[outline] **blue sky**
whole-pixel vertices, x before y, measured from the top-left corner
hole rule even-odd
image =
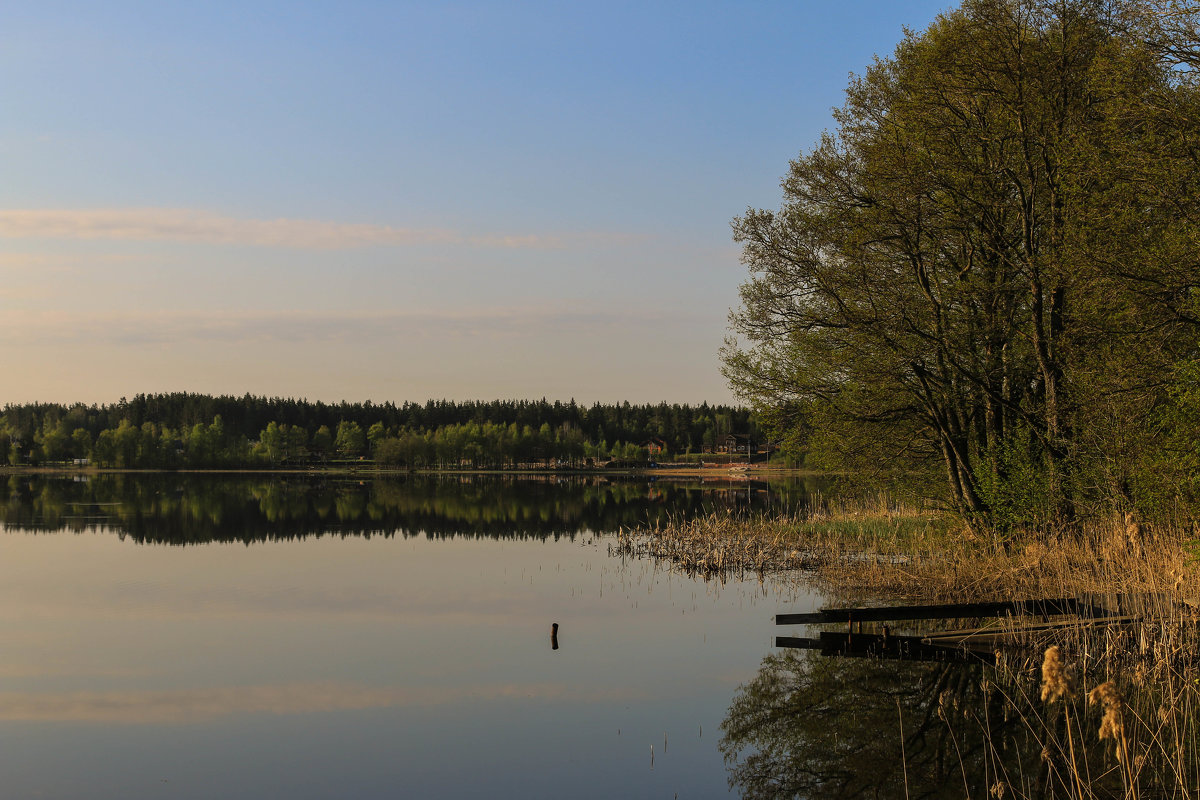
[[[511,397],[644,402],[729,401],[716,356],[744,272],[729,233],[729,220],[750,206],[777,207],[786,163],[816,142],[852,73],[893,50],[905,27],[926,28],[945,2],[665,3],[11,3],[0,7],[0,332],[7,401],[105,401],[142,392],[178,390],[374,401]]]

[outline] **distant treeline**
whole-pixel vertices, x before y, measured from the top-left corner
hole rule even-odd
[[[687,454],[717,447],[730,435],[761,439],[762,434],[748,409],[721,405],[688,405],[578,404],[546,401],[432,401],[422,404],[327,403],[278,398],[173,393],[144,395],[106,405],[23,404],[6,406],[0,416],[0,449],[11,466],[52,464],[84,459],[97,466],[127,468],[278,466],[310,466],[370,458],[383,465],[416,468],[458,467],[507,468],[551,463],[577,467],[615,459],[639,462],[660,448],[667,454]]]

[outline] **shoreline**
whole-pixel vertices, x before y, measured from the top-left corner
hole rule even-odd
[[[672,465],[656,467],[609,469],[604,468],[542,469],[394,469],[372,465],[360,467],[344,465],[321,467],[286,468],[272,467],[188,468],[169,469],[161,468],[118,468],[87,466],[0,466],[0,475],[42,474],[47,475],[158,474],[217,475],[223,474],[236,475],[254,474],[271,475],[350,475],[358,477],[391,477],[407,475],[466,475],[532,477],[618,476],[622,477],[713,478],[735,481],[826,477],[827,473],[809,469],[740,465],[715,465],[700,467]]]

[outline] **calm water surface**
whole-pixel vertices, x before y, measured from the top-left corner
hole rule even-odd
[[[5,797],[95,798],[556,797],[736,797],[719,744],[730,705],[774,651],[773,613],[819,606],[819,599],[796,587],[748,582],[706,583],[609,555],[609,535],[616,527],[663,516],[803,502],[805,487],[723,486],[588,480],[557,483],[477,479],[373,482],[222,478],[92,476],[90,481],[15,475],[8,480],[0,547],[0,759]],[[550,635],[553,622],[561,625],[555,650]]]

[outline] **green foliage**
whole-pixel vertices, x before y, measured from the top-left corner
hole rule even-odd
[[[313,453],[323,460],[327,459],[332,452],[334,445],[334,441],[332,433],[330,429],[327,425],[321,425],[312,436],[311,445],[311,449]]]
[[[743,433],[761,441],[762,434],[749,409],[718,406],[599,404],[585,408],[572,403],[513,401],[454,403],[436,400],[422,405],[327,404],[246,396],[241,398],[180,394],[141,396],[109,406],[9,405],[0,418],[0,444],[12,465],[62,462],[69,458],[87,458],[97,466],[113,468],[223,468],[259,465],[296,467],[371,456],[381,465],[414,469],[437,467],[505,468],[594,465],[616,457],[644,462],[646,454],[641,445],[651,439],[665,440],[669,452],[682,453],[730,433]]]
[[[1160,445],[1132,466],[1128,491],[1137,506],[1152,510],[1159,518],[1175,514],[1194,518],[1200,510],[1200,361],[1189,361],[1180,366],[1173,377],[1167,399],[1156,411],[1153,417],[1153,430]]]
[[[335,442],[338,453],[344,458],[353,458],[362,454],[366,448],[366,437],[361,427],[355,422],[341,421],[338,427]]]
[[[980,492],[990,510],[989,522],[997,528],[1004,530],[1024,528],[1044,529],[1054,524],[1055,500],[1051,490],[1052,482],[1046,480],[1044,466],[1036,456],[1037,449],[1027,433],[1022,431],[1005,441],[994,446],[986,468],[980,471]]]
[[[1134,474],[1162,448],[1152,418],[1169,395],[1175,366],[1194,357],[1199,320],[1192,288],[1200,284],[1200,94],[1194,74],[1173,68],[1195,53],[1195,36],[1169,39],[1158,4],[1134,0],[1114,6],[1084,0],[967,0],[852,81],[834,133],[791,163],[779,211],[750,209],[733,223],[750,274],[723,358],[730,383],[770,424],[828,467],[885,480],[910,472],[929,478],[937,468],[942,496],[969,518],[1000,524],[1062,525],[1089,509],[1129,505]]]

